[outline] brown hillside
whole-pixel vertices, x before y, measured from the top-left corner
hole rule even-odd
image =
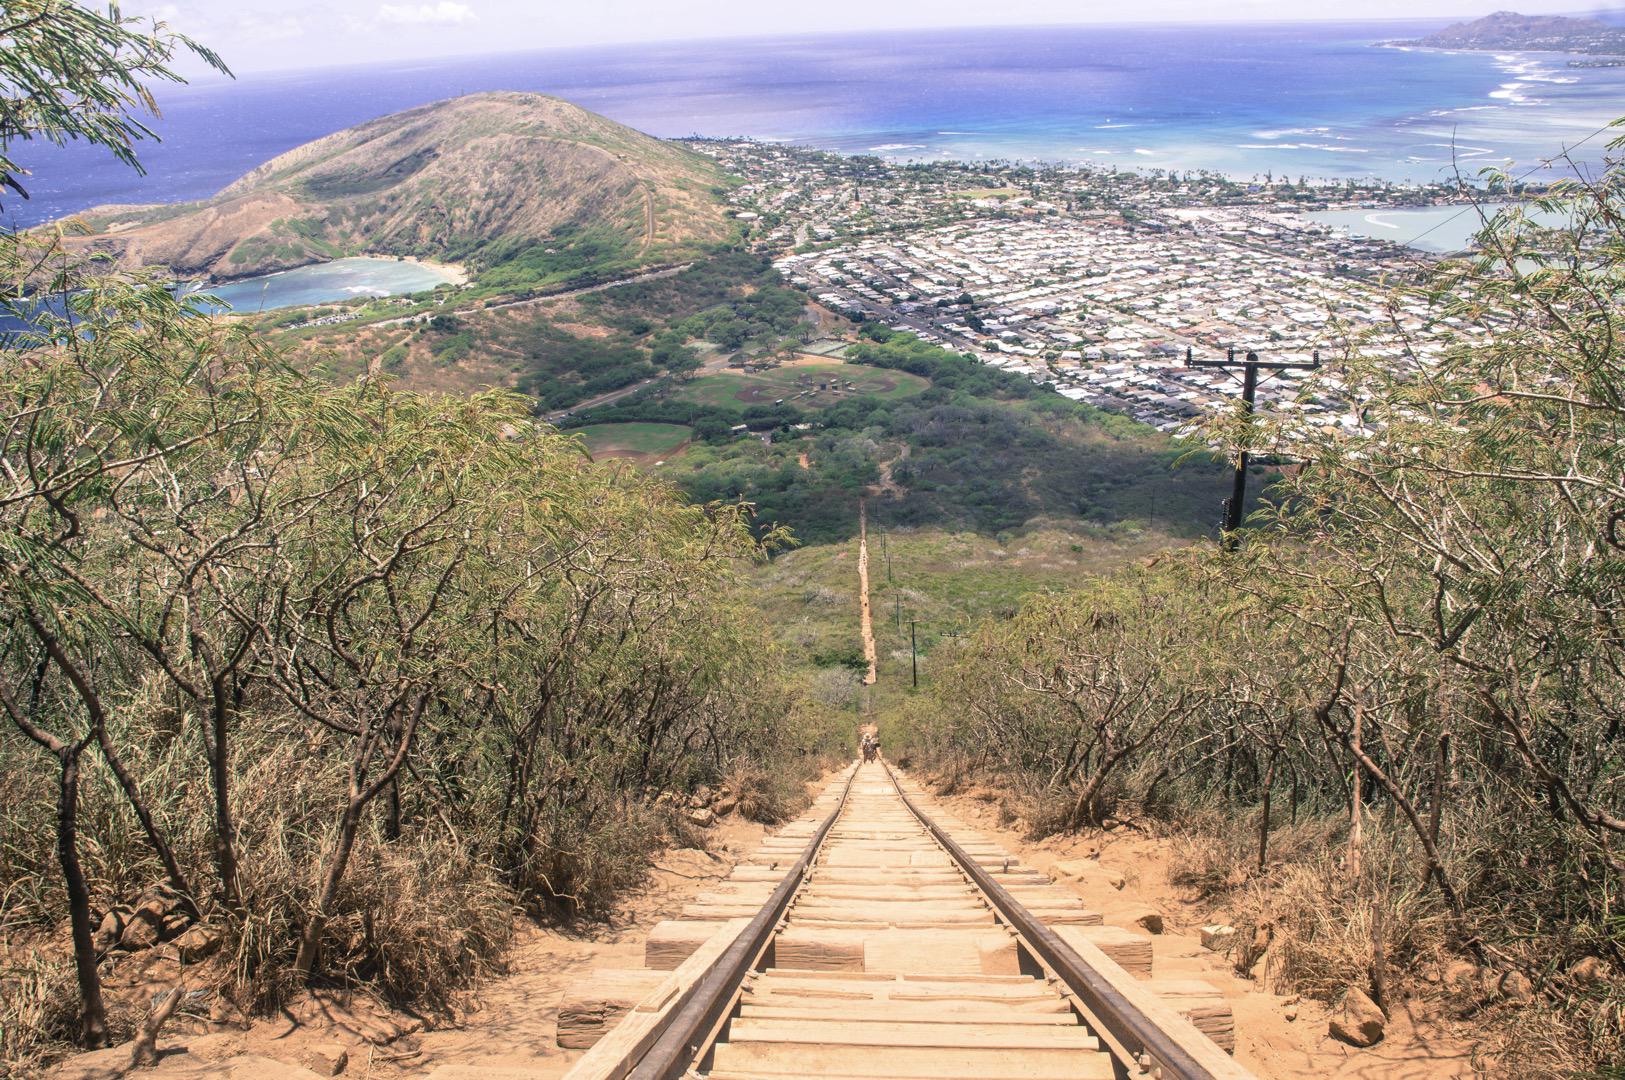
[[[116,253],[125,265],[166,265],[179,274],[231,278],[297,266],[364,251],[463,260],[479,268],[574,244],[596,261],[634,263],[667,259],[728,237],[729,223],[713,190],[726,180],[710,161],[677,145],[655,139],[563,101],[539,94],[502,92],[465,96],[387,116],[306,144],[261,165],[207,202],[174,206],[102,208],[88,215],[93,234],[82,243]]]

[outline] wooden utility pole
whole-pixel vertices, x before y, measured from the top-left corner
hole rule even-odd
[[[910,630],[911,652],[911,663],[912,685],[917,689],[918,683],[918,677],[916,631],[916,620],[909,620]]]
[[[1217,368],[1230,371],[1239,363],[1242,367],[1242,413],[1245,426],[1250,430],[1260,369],[1275,372],[1285,370],[1314,370],[1321,366],[1319,351],[1314,352],[1312,362],[1261,361],[1256,352],[1248,351],[1242,361],[1237,361],[1235,348],[1229,349],[1227,359],[1194,359],[1192,349],[1187,347],[1186,366]],[[1249,458],[1245,434],[1237,451],[1232,493],[1225,503],[1222,542],[1225,550],[1235,550],[1239,542],[1238,531],[1242,523],[1246,493],[1246,480]]]

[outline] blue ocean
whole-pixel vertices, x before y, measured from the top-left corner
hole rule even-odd
[[[1442,22],[958,29],[592,48],[218,78],[160,91],[159,136],[140,153],[149,174],[138,178],[101,152],[82,147],[17,146],[33,198],[0,200],[0,213],[12,225],[31,225],[101,204],[179,201],[207,197],[252,167],[303,142],[364,120],[441,98],[496,88],[553,93],[657,136],[743,136],[906,160],[1017,160],[1099,164],[1130,168],[1211,169],[1244,178],[1259,174],[1428,180],[1514,161],[1524,172],[1590,135],[1574,154],[1585,169],[1598,166],[1610,135],[1593,133],[1625,112],[1625,68],[1575,68],[1557,54],[1501,55],[1374,47],[1380,41],[1421,36]]]

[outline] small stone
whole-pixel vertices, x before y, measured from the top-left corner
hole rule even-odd
[[[119,947],[130,952],[140,951],[158,944],[161,939],[161,912],[155,912],[150,905],[144,905],[133,913],[121,933],[119,939]]]
[[[734,812],[738,804],[736,798],[731,795],[725,795],[714,804],[714,813],[719,817],[726,816]]]
[[[93,935],[93,945],[98,953],[104,953],[118,944],[125,924],[123,915],[116,909],[107,912]]]
[[[1298,1016],[1298,1008],[1295,1006],[1289,1006],[1284,1011],[1283,1015],[1285,1020],[1289,1022],[1295,1021]]]
[[[340,1043],[321,1043],[307,1048],[301,1056],[301,1063],[313,1072],[325,1077],[337,1076],[344,1071],[348,1063],[348,1049]]]
[[[1328,1023],[1328,1033],[1333,1037],[1355,1047],[1369,1047],[1381,1041],[1384,1035],[1386,1017],[1378,1006],[1361,990],[1351,987],[1347,991]]]
[[[1521,972],[1514,970],[1505,973],[1499,978],[1497,990],[1500,996],[1508,1001],[1519,1002],[1528,1002],[1533,996],[1533,987],[1529,979]]]
[[[1478,970],[1472,963],[1462,960],[1453,960],[1445,966],[1442,973],[1442,982],[1446,990],[1454,995],[1462,996],[1473,995],[1478,978]]]
[[[715,823],[716,815],[709,809],[703,807],[687,810],[686,817],[691,823],[703,827],[709,827]]]
[[[1219,952],[1228,951],[1233,944],[1237,933],[1234,927],[1224,924],[1216,924],[1201,928],[1200,937],[1202,946],[1210,951]]]
[[[150,921],[157,925],[161,925],[165,918],[174,910],[174,905],[159,897],[144,900],[136,905],[132,918],[138,918]]]
[[[180,911],[172,911],[164,917],[160,927],[160,935],[166,942],[184,933],[191,924],[191,919]]]
[[[1589,986],[1601,981],[1603,977],[1603,966],[1599,958],[1594,956],[1586,956],[1570,967],[1568,973],[1570,977],[1578,986]]]
[[[180,958],[184,963],[196,963],[213,954],[220,947],[221,937],[217,931],[200,924],[193,926],[173,941]]]

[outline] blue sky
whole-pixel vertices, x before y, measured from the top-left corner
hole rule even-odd
[[[1333,5],[1321,0],[1139,0],[1131,6],[1099,0],[1008,0],[991,6],[986,0],[822,0],[807,4],[775,0],[453,0],[278,0],[272,3],[211,0],[125,0],[125,13],[158,17],[216,49],[239,72],[621,42],[868,30],[932,25],[945,26],[1122,23],[1127,10],[1136,22],[1198,22],[1319,19],[1385,19],[1418,17],[1471,18],[1508,5],[1526,13],[1577,13],[1574,0],[1360,0]]]

